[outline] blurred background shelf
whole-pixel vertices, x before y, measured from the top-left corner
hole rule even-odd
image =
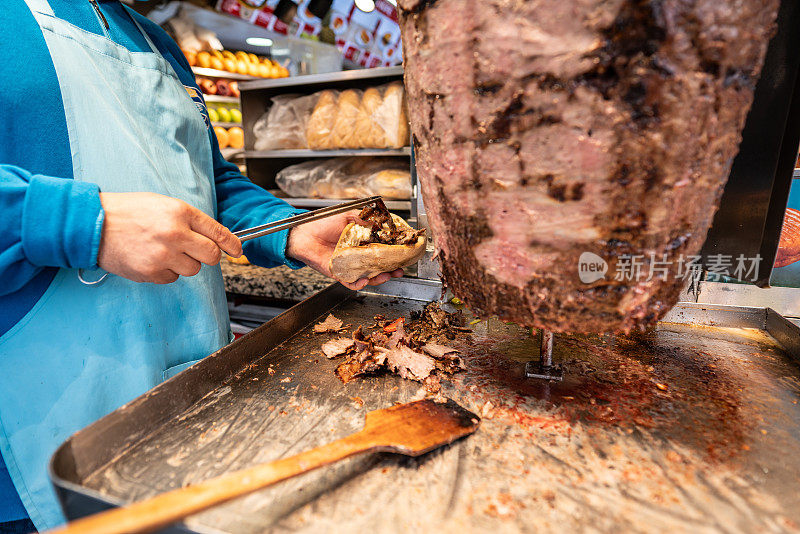
[[[261,78],[254,81],[250,81],[240,86],[240,90],[256,91],[260,90],[281,93],[292,92],[285,89],[296,87],[303,88],[305,92],[314,92],[318,90],[329,88],[336,89],[343,89],[362,86],[364,81],[369,82],[365,85],[379,85],[403,79],[403,66],[395,66],[356,70],[351,70],[284,78],[266,79]]]
[[[230,160],[239,157],[243,157],[243,153],[244,153],[243,149],[239,148],[234,148],[228,147],[226,148],[222,148],[220,151],[222,155],[225,159]]]
[[[224,103],[239,104],[241,100],[237,97],[234,97],[204,94],[203,97],[206,102],[217,103]]]
[[[236,127],[242,127],[242,123],[236,122],[226,122],[214,121],[216,122],[212,122],[212,126],[219,127],[227,128]],[[236,149],[239,150],[244,150],[242,149]]]
[[[366,156],[370,157],[383,156],[389,156],[406,157],[410,156],[410,147],[406,147],[399,149],[352,149],[330,150],[288,149],[280,150],[258,151],[248,151],[244,154],[249,158],[274,158],[278,159],[289,158],[320,158],[333,157],[356,156]]]
[[[287,197],[285,193],[278,189],[270,189],[270,193],[283,200],[295,207],[304,208],[320,208],[339,204],[347,201],[349,199],[333,199],[307,198]],[[398,211],[405,211],[407,212],[411,210],[411,204],[410,200],[384,200],[385,205],[389,210]]]
[[[264,78],[225,71],[208,68],[196,67],[192,67],[192,71],[197,75],[212,78],[222,78],[241,81],[249,81],[262,80]]]

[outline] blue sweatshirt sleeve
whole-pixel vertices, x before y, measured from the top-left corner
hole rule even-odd
[[[31,280],[45,267],[91,268],[96,267],[104,214],[100,201],[98,185],[91,183],[33,174],[16,166],[0,164],[0,212],[4,215],[0,220],[0,295],[6,295],[18,290]]]
[[[215,132],[210,127],[209,135],[212,148],[214,175],[217,198],[217,219],[232,231],[236,231],[278,220],[307,211],[295,208],[254,184],[240,173],[236,165],[226,161],[220,151]],[[305,265],[286,256],[286,249],[289,230],[247,241],[243,247],[244,253],[252,263],[265,267],[273,267],[284,264],[296,269]],[[191,67],[177,44],[163,30],[150,20],[135,13],[131,12],[150,35],[163,55],[173,66],[182,82],[195,88],[202,94],[196,83]]]
[[[215,178],[219,221],[232,231],[237,231],[271,222],[305,212],[295,208],[254,184],[241,174],[235,165],[226,161],[221,155],[216,138],[212,129]],[[286,256],[286,250],[289,230],[250,240],[243,244],[244,253],[252,263],[265,267],[272,267],[283,264],[295,269],[303,267],[304,264]]]

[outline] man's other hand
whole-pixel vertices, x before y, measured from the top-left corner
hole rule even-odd
[[[352,211],[300,225],[292,229],[289,234],[287,249],[287,255],[303,262],[324,275],[333,278],[330,269],[330,262],[332,254],[344,228],[350,223],[364,223],[358,219],[359,211]],[[363,278],[353,283],[339,282],[352,290],[359,290],[368,285],[379,285],[394,277],[403,277],[403,270],[399,269],[390,273],[382,273],[370,279]]]

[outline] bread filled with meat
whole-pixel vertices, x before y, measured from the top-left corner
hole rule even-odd
[[[370,226],[351,223],[345,227],[334,250],[330,263],[330,269],[333,276],[341,281],[352,283],[362,278],[371,278],[385,272],[391,272],[408,266],[418,261],[425,251],[426,245],[425,229],[413,229],[401,217],[389,213],[381,201],[377,207],[369,206],[362,211],[359,217]]]

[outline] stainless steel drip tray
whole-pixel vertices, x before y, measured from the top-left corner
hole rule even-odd
[[[355,531],[388,532],[423,531],[465,532],[545,530],[667,530],[782,531],[800,523],[800,381],[798,369],[798,328],[770,310],[681,304],[653,331],[637,336],[555,336],[554,360],[565,365],[564,382],[550,383],[524,378],[525,362],[538,357],[536,339],[525,329],[492,319],[471,325],[474,331],[452,342],[462,352],[467,370],[441,382],[443,393],[484,417],[480,429],[472,437],[416,460],[381,454],[351,459],[197,515],[169,530],[174,532]],[[318,349],[332,334],[312,334],[311,326],[331,311],[352,328],[373,323],[373,315],[405,316],[441,296],[440,284],[403,278],[357,294],[334,284],[68,439],[52,458],[51,475],[68,517],[73,518],[320,445],[360,429],[365,412],[420,395],[420,384],[391,376],[374,376],[344,385],[332,374],[337,362],[325,358]]]

